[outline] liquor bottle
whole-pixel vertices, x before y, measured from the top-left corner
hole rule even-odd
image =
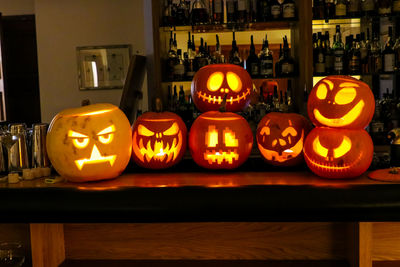
[[[173,0],[167,0],[164,8],[163,15],[163,25],[166,26],[174,26],[175,22],[175,15],[174,17],[172,6],[173,8],[172,1]]]
[[[255,107],[257,115],[256,121],[259,121],[266,115],[267,111],[267,106],[265,102],[264,97],[263,87],[261,85],[260,89],[258,102]]]
[[[344,73],[349,73],[350,69],[351,58],[353,39],[353,35],[349,35],[345,38],[344,55],[343,61],[344,69]]]
[[[330,42],[329,31],[326,31],[325,34],[325,70],[326,74],[332,74],[334,71],[334,57],[333,52],[331,48]]]
[[[361,7],[360,6],[360,0],[349,0],[347,7],[347,15],[351,17],[356,17],[360,16]]]
[[[219,37],[220,36],[216,35],[216,43],[215,50],[212,56],[212,64],[216,64],[223,63],[221,60],[221,50],[219,41]]]
[[[226,0],[227,18],[227,22],[230,23],[235,23],[236,21],[236,15],[235,17],[236,11],[235,0]]]
[[[346,0],[336,0],[335,12],[335,16],[338,17],[346,17],[347,15],[347,5]]]
[[[384,72],[393,72],[395,68],[395,53],[393,49],[394,46],[392,34],[392,27],[389,27],[388,30],[389,32],[387,41],[385,45],[385,47],[382,53],[383,71]]]
[[[182,51],[183,50],[179,49],[177,51],[177,60],[175,65],[174,66],[173,77],[174,81],[180,81],[184,80],[185,74],[185,68],[184,63],[182,59]]]
[[[285,97],[286,101],[286,104],[288,108],[288,112],[292,113],[293,111],[294,113],[294,107],[292,99],[293,99],[292,96],[293,91],[292,87],[292,83],[291,79],[288,79],[288,84]]]
[[[272,99],[273,105],[273,111],[278,112],[280,106],[278,92],[276,84],[274,87],[273,100]]]
[[[276,76],[279,76],[280,75],[282,71],[281,70],[281,61],[283,58],[282,44],[280,44],[279,56],[278,60],[275,64],[275,72]]]
[[[312,41],[313,45],[313,65],[314,71],[313,71],[315,74],[315,70],[316,66],[315,65],[318,60],[318,42],[317,33],[313,33]]]
[[[173,101],[172,89],[171,85],[168,85],[167,94],[167,111],[172,111]]]
[[[236,22],[241,23],[246,23],[247,21],[247,0],[237,0],[237,15]]]
[[[335,17],[335,5],[334,0],[325,0],[325,18],[331,19]]]
[[[294,0],[285,0],[282,5],[282,16],[284,19],[288,19],[295,18],[296,16],[296,8]]]
[[[271,15],[273,19],[280,19],[282,15],[282,8],[281,3],[277,0],[272,0],[270,1],[271,11]]]
[[[281,64],[281,71],[280,75],[283,76],[290,76],[294,75],[295,71],[295,63],[294,59],[290,56],[290,50],[287,39],[287,37],[286,35],[283,39],[283,57],[280,64]]]
[[[172,106],[171,110],[172,112],[176,112],[177,111],[178,101],[178,97],[176,85],[174,85],[174,91],[172,99]]]
[[[365,33],[363,32],[361,33],[360,48],[360,64],[361,66],[360,70],[362,74],[369,74],[369,62],[368,57],[369,59],[369,29],[367,29],[367,40],[365,40]]]
[[[260,76],[267,78],[273,77],[273,60],[272,53],[269,49],[269,43],[268,45],[267,35],[266,38],[264,42],[263,49],[260,55]]]
[[[207,24],[209,20],[208,15],[207,7],[204,1],[205,0],[194,0],[192,7],[191,18],[192,25],[193,24],[195,25],[200,24]]]
[[[400,0],[393,0],[392,7],[392,9],[393,13],[398,14],[400,13]]]
[[[176,10],[176,25],[188,25],[189,19],[189,7],[185,0],[180,0]]]
[[[259,70],[260,61],[255,52],[255,48],[253,40],[253,35],[251,35],[251,39],[250,50],[249,55],[246,61],[246,68],[249,73],[253,78],[258,77],[260,73]]]
[[[222,24],[224,19],[223,4],[223,0],[213,0],[212,4],[213,14],[213,23],[216,24]]]
[[[177,53],[176,48],[174,45],[174,41],[172,37],[172,30],[170,33],[171,35],[169,43],[169,49],[168,56],[166,62],[166,77],[168,81],[172,81],[174,77],[174,67],[177,63]]]
[[[316,57],[315,68],[315,74],[318,75],[324,75],[325,73],[325,53],[324,49],[322,45],[323,41],[323,38],[321,32],[318,32],[317,47]]]
[[[352,74],[356,74],[354,75],[360,74],[360,61],[361,57],[360,48],[360,34],[357,34],[356,36],[356,40],[353,41],[352,46],[352,47],[349,59],[350,59],[349,68],[349,73]]]
[[[391,14],[392,10],[392,4],[391,0],[380,0],[376,3],[378,3],[378,11],[379,15],[387,16]]]
[[[325,16],[325,11],[324,0],[313,0],[313,18],[316,19],[323,19]]]
[[[373,74],[379,74],[382,70],[382,63],[381,48],[379,39],[374,32],[372,32],[373,36],[373,40],[371,44],[371,50],[370,54],[369,61],[370,72]]]
[[[243,64],[243,62],[241,58],[240,57],[238,49],[235,38],[235,32],[233,32],[232,48],[230,52],[229,61],[229,63],[236,65],[242,66]]]
[[[271,15],[271,8],[270,1],[268,0],[260,0],[259,3],[258,13],[258,17],[259,21],[264,21],[264,22],[269,20]]]
[[[337,25],[336,28],[335,41],[333,45],[334,63],[334,73],[337,74],[343,74],[344,72],[344,61],[343,63],[344,55],[344,46],[342,42],[340,30],[340,25]]]
[[[208,64],[208,60],[206,56],[204,45],[204,41],[203,38],[200,38],[200,44],[199,51],[196,55],[194,61],[195,71],[197,71],[201,68],[207,65]]]
[[[258,20],[258,16],[257,12],[258,8],[258,0],[250,0],[250,18],[249,22],[257,22]]]
[[[369,16],[374,15],[376,11],[375,10],[375,0],[361,0],[361,9],[364,16]]]

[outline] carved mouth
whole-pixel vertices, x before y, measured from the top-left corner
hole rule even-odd
[[[227,150],[229,151],[225,151],[219,150],[220,151],[212,150],[211,151],[207,150],[204,154],[204,159],[208,161],[209,164],[211,164],[215,163],[220,164],[225,161],[226,162],[229,164],[232,164],[234,159],[235,160],[237,161],[239,159],[239,155],[237,153],[237,149],[232,150],[234,151]]]
[[[314,109],[313,113],[317,121],[326,126],[333,127],[341,127],[346,126],[352,123],[358,118],[362,111],[365,104],[363,100],[360,100],[346,115],[340,118],[335,118],[333,119],[327,118],[323,115],[322,115],[318,109]]]
[[[210,95],[211,94],[207,95],[205,92],[204,94],[201,92],[197,92],[199,98],[206,102],[216,104],[221,104],[223,100],[223,97],[219,96],[218,97]],[[226,103],[229,104],[233,104],[236,102],[241,102],[241,100],[246,99],[249,94],[250,96],[251,91],[249,87],[246,91],[247,92],[243,92],[242,95],[238,95],[237,97],[231,97],[226,99]]]
[[[344,163],[340,165],[336,163],[329,163],[317,161],[312,159],[305,153],[304,152],[305,157],[308,161],[310,163],[315,167],[316,167],[325,171],[335,173],[340,172],[344,172],[356,165],[360,162],[363,154],[362,150],[356,160],[355,160],[351,163]]]
[[[257,144],[262,154],[267,160],[272,161],[276,161],[281,163],[293,158],[297,157],[302,151],[303,147],[304,131],[303,129],[302,134],[300,140],[292,147],[283,151],[281,155],[276,151],[271,150],[264,148],[261,144]]]
[[[109,163],[112,167],[114,163],[116,158],[116,155],[104,156],[101,155],[96,145],[94,145],[90,158],[86,158],[78,160],[75,160],[75,163],[79,170],[82,170],[83,166],[87,164],[97,164],[105,162],[109,162]]]
[[[169,144],[169,142],[165,142],[162,140],[148,140],[144,146],[143,142],[143,138],[140,138],[138,143],[137,140],[137,135],[135,131],[134,135],[134,144],[133,149],[136,156],[143,162],[145,161],[150,162],[151,160],[156,161],[168,163],[172,160],[175,160],[179,153],[182,146],[182,134],[180,130],[177,138],[173,138],[172,144]]]

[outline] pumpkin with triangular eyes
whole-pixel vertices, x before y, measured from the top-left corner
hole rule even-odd
[[[317,127],[312,130],[307,137],[304,146],[304,157],[309,168],[316,174],[322,177],[329,178],[350,178],[359,176],[366,171],[372,162],[373,154],[373,143],[371,138],[365,130],[361,129],[333,129],[326,127]]]
[[[350,129],[365,128],[369,123],[374,115],[375,103],[373,93],[367,84],[349,76],[328,76],[320,81],[315,85],[310,93],[308,101],[308,111],[309,117],[315,126],[325,126],[335,128],[346,128]]]
[[[253,85],[251,77],[245,69],[239,66],[231,64],[213,64],[201,68],[196,74],[193,79],[191,87],[191,93],[193,101],[197,108],[202,112],[219,110],[225,97],[226,99],[226,111],[233,112],[237,112],[241,111],[249,105],[250,101],[250,96],[252,91]]]
[[[153,169],[161,169],[170,167],[178,163],[182,158],[186,150],[186,142],[187,130],[185,124],[179,116],[170,112],[147,112],[137,118],[132,128],[133,134],[133,153],[132,155],[135,162],[142,167]]]
[[[272,112],[264,116],[258,125],[256,135],[257,142],[260,153],[269,164],[277,166],[293,166],[303,162],[303,148],[304,140],[311,128],[311,125],[306,118],[298,114],[292,113],[284,113]]]

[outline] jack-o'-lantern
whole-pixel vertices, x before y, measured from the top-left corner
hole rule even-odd
[[[123,172],[130,160],[132,145],[131,146],[132,139],[130,123],[123,112],[117,107],[111,104],[101,103],[65,110],[57,114],[52,121],[49,128],[46,142],[49,159],[56,170],[60,175],[71,181],[78,182],[91,181],[114,178]]]
[[[334,128],[349,128],[347,129],[365,128],[369,123],[373,117],[375,106],[375,102],[373,94],[371,90],[367,84],[354,78],[347,76],[328,76],[317,83],[313,88],[309,96],[308,103],[308,111],[309,117],[315,126],[326,126]]]
[[[133,160],[139,165],[146,168],[155,169],[159,169],[171,167],[181,160],[186,150],[186,142],[187,130],[185,124],[179,116],[170,112],[146,112],[136,120],[133,126]]]
[[[194,161],[201,167],[212,169],[233,169],[238,167],[246,161],[251,152],[253,141],[253,136],[249,125],[245,119],[239,115],[229,112],[210,111],[202,114],[195,120],[190,130],[189,137],[189,145],[191,154]]]
[[[242,110],[249,105],[251,92],[253,87],[252,79],[246,70],[239,66],[230,64],[213,64],[203,67],[198,71],[193,79],[191,87],[191,93],[193,101],[196,106],[201,112],[212,111],[217,111],[220,107],[225,97],[226,97],[226,111],[237,112]]]
[[[309,168],[316,174],[322,177],[329,178],[350,178],[358,176],[365,172],[371,164],[373,155],[373,143],[371,138],[365,130],[361,129],[332,129],[324,127],[317,127],[310,132],[306,139],[304,146],[304,157]]]
[[[284,113],[272,112],[263,117],[259,124],[258,124],[256,136],[258,147],[262,155],[267,163],[278,166],[293,166],[303,162],[303,146],[306,136],[310,130],[311,126],[307,119],[298,114],[292,113]]]

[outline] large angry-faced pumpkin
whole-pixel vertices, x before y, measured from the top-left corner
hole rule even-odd
[[[140,116],[135,122],[133,126],[133,160],[139,165],[146,168],[157,169],[168,168],[179,162],[182,158],[186,150],[186,142],[187,130],[185,124],[179,116],[170,112],[147,112]]]
[[[202,112],[219,110],[224,99],[226,96],[226,111],[237,112],[242,110],[247,107],[250,101],[250,97],[253,86],[251,77],[245,69],[239,66],[230,64],[214,64],[203,67],[198,71],[193,79],[191,87],[191,93],[193,101],[197,108]]]
[[[373,117],[375,106],[375,102],[373,94],[371,90],[367,84],[354,78],[347,76],[328,76],[317,83],[313,88],[309,96],[308,103],[308,112],[310,120],[317,126],[326,126],[334,128],[339,128],[358,129],[365,128],[369,123]]]
[[[123,112],[117,107],[111,104],[104,103],[64,110],[55,116],[50,125],[46,141],[49,159],[56,170],[60,175],[71,181],[77,182],[92,181],[117,177],[123,172],[130,160],[132,145],[131,146],[132,138],[130,124]]]
[[[329,178],[350,178],[358,176],[365,172],[371,164],[373,155],[373,143],[371,138],[365,130],[361,129],[333,129],[322,127],[317,127],[310,132],[306,139],[304,147],[304,157],[309,168],[316,174],[322,177]]]
[[[239,115],[229,112],[223,112],[211,111],[202,114],[195,120],[190,130],[189,137],[189,145],[191,154],[194,161],[200,166],[211,169],[231,169],[236,168],[246,161],[251,152],[253,141],[253,136],[249,125],[245,119]]]
[[[298,114],[292,113],[282,113],[272,112],[263,117],[259,124],[258,124],[256,136],[258,147],[262,155],[267,163],[278,166],[292,166],[303,162],[303,146],[306,136],[310,130],[311,126],[307,119]]]

